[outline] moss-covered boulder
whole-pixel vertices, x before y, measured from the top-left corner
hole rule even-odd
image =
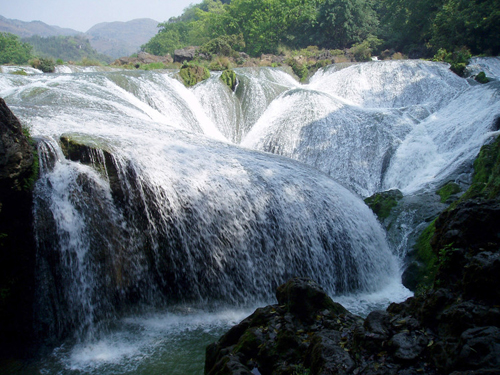
[[[236,73],[232,70],[228,69],[222,72],[220,79],[233,91],[235,90],[237,83]]]
[[[347,311],[343,306],[333,301],[318,284],[310,279],[296,277],[277,288],[276,295],[279,304],[286,306],[287,311],[298,317],[299,319],[306,320],[314,319],[314,313],[320,311],[327,309],[337,314],[345,314]]]
[[[338,346],[339,342],[346,342],[340,331],[362,323],[361,318],[351,314],[342,306],[332,301],[317,283],[308,278],[295,278],[277,288],[278,304],[257,309],[253,314],[231,329],[217,342],[207,347],[205,373],[210,375],[225,374],[290,374],[309,373],[309,369],[313,367],[317,374],[330,369],[353,368],[354,362],[343,346]],[[335,363],[329,355],[332,350],[336,352]]]
[[[436,192],[441,198],[441,203],[450,203],[450,200],[456,199],[456,194],[460,193],[462,191],[460,187],[457,183],[450,181],[443,186]]]
[[[183,82],[186,87],[190,87],[209,78],[210,76],[210,71],[206,68],[199,65],[191,64],[185,64],[180,68],[179,74]]]
[[[398,189],[394,189],[388,191],[377,193],[369,197],[364,200],[366,204],[370,207],[380,220],[387,218],[394,207],[397,206],[399,200],[403,199],[403,194]]]
[[[474,79],[478,82],[482,84],[485,84],[489,82],[490,81],[486,76],[486,74],[482,71],[476,75]]]

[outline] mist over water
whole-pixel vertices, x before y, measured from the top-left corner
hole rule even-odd
[[[498,81],[480,86],[452,74],[444,64],[416,61],[391,61],[328,68],[317,73],[308,85],[300,85],[284,71],[270,68],[237,69],[238,85],[234,93],[223,84],[217,72],[208,80],[189,90],[175,79],[175,72],[109,71],[61,67],[57,74],[21,76],[0,73],[0,95],[39,141],[42,175],[35,189],[35,215],[38,250],[37,322],[48,337],[68,338],[52,354],[34,366],[43,373],[77,374],[152,373],[202,374],[204,347],[258,306],[274,302],[274,288],[292,276],[312,276],[333,298],[361,315],[411,295],[400,283],[401,261],[407,249],[390,248],[381,225],[360,198],[395,187],[407,196],[435,188],[467,169],[481,146],[497,132],[500,109]],[[61,135],[84,146],[72,157],[63,154]],[[499,61],[486,59],[474,62],[494,72]]]

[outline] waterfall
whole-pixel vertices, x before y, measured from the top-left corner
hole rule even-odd
[[[223,328],[244,310],[273,301],[275,287],[293,276],[312,276],[334,297],[360,313],[411,295],[400,283],[401,258],[414,220],[420,220],[412,208],[400,216],[401,234],[388,245],[386,235],[377,219],[359,197],[396,187],[408,197],[426,192],[431,196],[437,186],[467,171],[480,146],[498,133],[500,110],[498,81],[483,85],[454,76],[445,64],[416,61],[391,61],[328,67],[317,72],[308,85],[300,85],[286,72],[273,68],[236,68],[238,84],[234,93],[219,79],[220,72],[189,90],[182,85],[171,71],[150,72],[60,67],[57,74],[12,75],[5,71],[0,76],[0,94],[37,140],[42,174],[35,188],[35,232],[38,243],[37,274],[37,328],[48,337],[75,337],[77,345],[54,352],[56,366],[99,374],[104,369],[96,365],[105,345],[108,355],[105,363],[125,361],[136,370],[146,358],[157,356],[154,342],[160,340],[149,327],[159,320],[175,343],[186,332],[219,332],[208,316],[218,316]],[[475,62],[495,75],[496,59]],[[142,337],[139,345],[131,337]]]

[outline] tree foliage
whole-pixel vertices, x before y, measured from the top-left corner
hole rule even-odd
[[[61,36],[43,37],[36,35],[22,40],[33,46],[35,55],[48,59],[60,59],[66,61],[82,61],[84,58],[94,60],[106,62],[110,62],[111,58],[105,55],[100,54],[91,46],[89,41],[87,38],[80,36]]]
[[[244,46],[231,48],[236,50],[240,49],[252,56],[258,56],[263,53],[277,53],[281,47],[300,49],[312,45],[322,48],[344,49],[354,47],[362,55],[376,47],[369,40],[384,40],[383,47],[408,53],[412,56],[432,56],[441,48],[453,51],[465,46],[475,54],[482,53],[499,54],[500,47],[500,0],[313,0],[204,0],[200,3],[189,6],[182,15],[159,25],[160,29],[157,35],[142,47],[145,51],[158,55],[173,53],[175,49],[191,45],[201,46],[219,43],[221,50],[227,46],[223,38],[243,34]]]
[[[325,0],[319,9],[319,30],[321,31],[323,47],[332,48],[346,48],[356,43],[360,43],[364,40],[371,34],[375,33],[378,22],[376,14],[373,9],[370,1],[364,0]]]
[[[26,64],[31,59],[32,55],[32,48],[33,48],[30,44],[21,42],[17,36],[9,33],[0,33],[0,64]]]
[[[500,0],[449,0],[437,14],[434,22],[431,41],[433,45],[452,50],[458,46],[466,46],[475,54],[487,53],[497,56],[500,52]]]

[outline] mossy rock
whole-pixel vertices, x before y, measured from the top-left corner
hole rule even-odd
[[[453,62],[452,64],[451,62],[450,70],[452,71],[456,74],[461,77],[464,77],[467,65],[466,63],[458,62]]]
[[[474,171],[472,185],[461,197],[459,201],[480,197],[490,199],[500,199],[500,137],[497,137],[495,141],[482,147],[474,162]]]
[[[391,210],[397,205],[399,200],[403,199],[403,195],[400,190],[395,189],[388,191],[377,193],[365,199],[365,203],[369,206],[379,219],[383,219],[387,218],[390,214]]]
[[[477,74],[475,78],[476,81],[482,84],[485,84],[489,82],[490,80],[487,78],[485,73],[483,72],[481,72]]]
[[[206,68],[198,65],[190,64],[184,64],[181,68],[179,74],[182,79],[185,86],[187,87],[191,87],[209,78],[210,76],[210,71]]]
[[[446,203],[449,199],[452,196],[456,194],[461,192],[461,189],[459,185],[454,182],[448,182],[436,192],[441,198],[441,203]]]
[[[433,285],[436,273],[436,266],[438,259],[437,254],[434,253],[431,244],[431,240],[435,233],[435,219],[420,235],[414,247],[414,259],[409,264],[403,275],[403,284],[411,290],[415,291],[428,289]]]
[[[236,74],[233,70],[229,69],[224,71],[221,75],[220,79],[233,91],[235,90],[237,82]]]
[[[347,311],[343,306],[333,301],[319,285],[311,279],[297,277],[290,280],[286,283],[278,287],[276,293],[277,300],[280,305],[285,305],[286,310],[294,315],[298,318],[304,321],[308,321],[313,320],[318,311],[328,310],[335,315],[345,314]]]
[[[23,69],[19,69],[21,70],[17,70],[10,73],[10,74],[17,75],[26,76],[29,74]]]

